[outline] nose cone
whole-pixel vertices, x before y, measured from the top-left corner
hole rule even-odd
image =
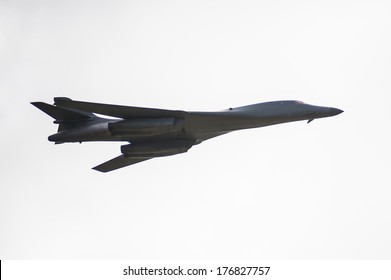
[[[342,113],[344,111],[337,108],[334,108],[330,107],[328,111],[329,111],[329,116],[334,116]]]

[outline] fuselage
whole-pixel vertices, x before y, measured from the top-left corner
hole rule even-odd
[[[230,108],[227,110],[216,112],[194,112],[192,119],[188,124],[190,128],[195,134],[196,138],[203,139],[213,137],[214,133],[218,135],[238,130],[261,127],[290,122],[304,120],[310,120],[337,115],[343,111],[335,108],[310,105],[299,101],[274,101],[234,108]]]
[[[183,116],[143,118],[113,119],[96,118],[78,123],[68,128],[53,135],[49,136],[49,140],[57,143],[72,142],[99,141],[128,141],[133,143],[150,141],[181,140],[187,140],[192,141],[196,144],[200,143],[205,140],[230,132],[242,129],[246,129],[266,126],[283,123],[304,120],[310,120],[337,115],[343,111],[329,107],[314,106],[297,101],[273,101],[213,112],[184,112]]]

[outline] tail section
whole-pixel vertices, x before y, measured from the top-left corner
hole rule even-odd
[[[48,115],[55,119],[54,123],[59,124],[58,131],[59,132],[69,129],[74,128],[80,122],[91,120],[97,118],[93,113],[89,112],[72,109],[52,105],[42,102],[31,102],[32,106],[33,105]],[[59,100],[71,100],[68,98],[58,97],[53,99],[55,102]]]
[[[56,123],[77,121],[90,119],[95,116],[94,115],[90,113],[87,112],[77,111],[71,109],[67,109],[55,106],[42,102],[32,102],[31,104],[33,105],[50,116],[55,119]]]

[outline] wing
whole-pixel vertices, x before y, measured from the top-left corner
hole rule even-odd
[[[123,155],[121,155],[101,164],[93,168],[95,170],[102,172],[107,172],[115,170],[121,168],[138,163],[152,158],[145,157],[147,158],[136,158],[126,157]]]
[[[125,119],[134,118],[141,118],[164,117],[177,117],[182,118],[188,112],[177,110],[170,110],[136,107],[126,106],[106,104],[77,101],[74,101],[68,98],[57,97],[53,99],[55,101],[54,105],[58,106],[87,112],[91,112],[99,114],[121,118]]]

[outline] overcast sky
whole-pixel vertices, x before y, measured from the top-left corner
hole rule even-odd
[[[1,168],[0,205],[0,259],[69,259],[217,259],[391,259],[391,252],[390,100],[391,86],[391,1],[362,1],[222,1],[29,1],[1,0],[0,5],[0,158]],[[184,154],[152,160],[108,173],[100,173],[90,168],[120,154],[120,143],[91,143],[55,145],[47,141],[47,136],[57,131],[52,119],[28,103],[35,100],[52,103],[55,96],[66,96],[77,100],[145,107],[190,110],[217,110],[273,100],[300,100],[310,104],[341,108],[344,113],[335,117],[316,120],[307,125],[305,121],[231,133],[205,142]]]

